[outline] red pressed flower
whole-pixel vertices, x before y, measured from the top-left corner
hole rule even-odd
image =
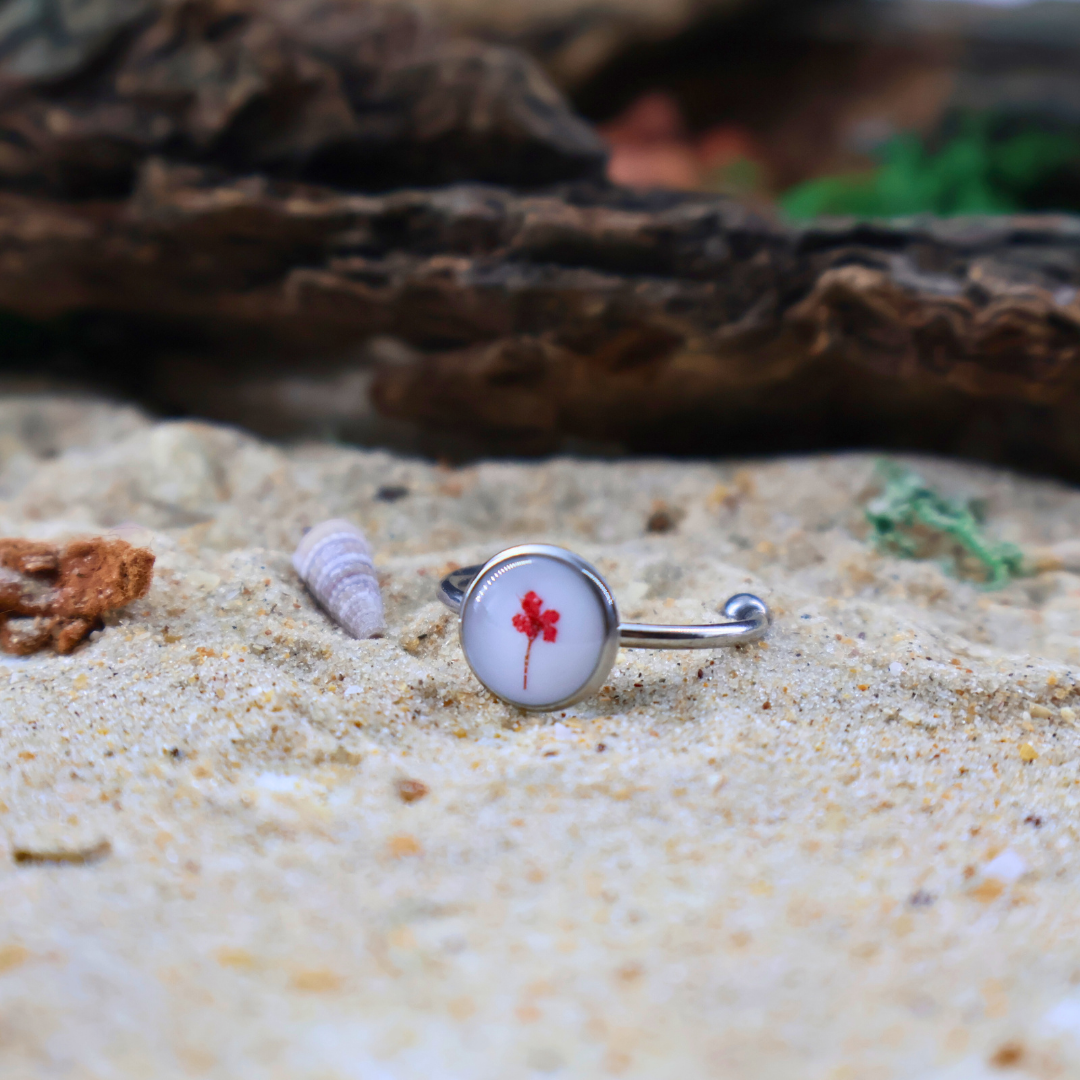
[[[522,612],[513,616],[513,625],[517,631],[527,635],[528,641],[524,663],[524,674],[523,689],[527,689],[528,666],[533,642],[542,635],[544,641],[551,642],[556,641],[557,631],[555,624],[559,621],[560,613],[554,610],[542,611],[543,601],[534,591],[529,591],[521,601]]]

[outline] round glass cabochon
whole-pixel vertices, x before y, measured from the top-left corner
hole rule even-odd
[[[609,637],[604,603],[587,577],[578,568],[546,555],[521,555],[492,568],[474,585],[462,612],[461,634],[464,651],[475,674],[494,694],[525,707],[542,708],[570,698],[590,681],[603,655]]]

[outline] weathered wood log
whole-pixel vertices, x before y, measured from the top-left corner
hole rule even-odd
[[[588,125],[575,115],[533,61],[514,50],[448,38],[404,4],[326,0],[20,0],[0,26],[0,185],[73,198],[116,197],[129,192],[140,163],[154,155],[240,173],[256,172],[363,190],[471,179],[534,186],[603,173],[604,147]]]
[[[147,164],[129,201],[66,203],[12,193],[0,194],[0,308],[40,321],[87,311],[141,331],[132,345],[98,353],[101,372],[122,368],[153,401],[281,432],[331,428],[345,434],[367,414],[369,393],[381,414],[410,423],[436,448],[444,437],[470,450],[549,451],[572,439],[646,449],[712,453],[862,443],[915,446],[973,454],[1079,475],[1080,221],[1058,216],[869,224],[834,222],[795,231],[722,198],[634,194],[595,185],[529,195],[477,184],[366,197],[256,178],[222,181],[193,167]],[[357,350],[373,339],[404,343],[388,362],[376,363]],[[330,406],[311,405],[320,384]]]

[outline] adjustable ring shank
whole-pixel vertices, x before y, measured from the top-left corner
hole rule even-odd
[[[442,603],[456,613],[460,614],[466,592],[471,583],[483,568],[482,564],[458,569],[446,576],[442,581],[438,589],[438,596]]]
[[[739,645],[759,640],[764,636],[770,624],[770,614],[766,604],[758,597],[745,593],[732,596],[724,605],[724,614],[733,621],[725,623],[700,625],[663,625],[624,623],[619,625],[619,645],[624,648],[677,649],[709,649]]]
[[[619,645],[624,648],[653,649],[709,649],[739,645],[759,640],[764,636],[770,624],[770,614],[767,606],[760,598],[744,592],[731,597],[724,606],[724,614],[733,621],[717,624],[695,625],[670,625],[623,623],[619,625]],[[470,584],[483,567],[478,565],[458,569],[442,580],[438,592],[440,600],[453,611],[460,614],[463,601]]]

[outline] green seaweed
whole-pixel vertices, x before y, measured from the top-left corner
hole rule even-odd
[[[939,216],[1012,213],[1038,207],[1042,187],[1080,160],[1080,140],[1070,133],[1031,128],[1002,134],[998,119],[989,115],[968,115],[959,119],[953,135],[934,151],[917,134],[898,134],[883,144],[879,152],[880,166],[870,171],[821,177],[800,183],[780,196],[780,206],[790,218],[801,220],[823,215],[851,215],[882,219],[930,212]]]
[[[872,530],[872,537],[879,550],[903,558],[916,559],[937,558],[945,571],[953,576],[976,579],[987,589],[1001,588],[1014,578],[1026,575],[1023,554],[1015,544],[991,540],[983,532],[976,506],[962,504],[945,498],[929,488],[918,474],[893,462],[883,461],[877,468],[883,490],[866,505],[865,516]]]

